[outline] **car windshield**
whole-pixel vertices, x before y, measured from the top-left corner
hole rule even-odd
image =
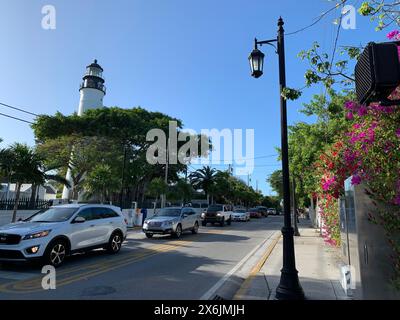
[[[55,208],[50,208],[39,212],[26,220],[26,221],[33,222],[61,222],[69,220],[78,209],[78,208],[61,208],[53,207]]]
[[[207,212],[214,212],[221,211],[223,210],[222,205],[214,205],[209,207],[208,206]]]
[[[162,208],[158,213],[153,216],[157,217],[161,217],[166,216],[176,217],[180,216],[181,212],[181,209],[177,208]]]
[[[249,212],[258,212],[259,210],[260,209],[252,208],[254,209],[250,209]]]
[[[235,213],[246,213],[246,211],[241,209],[238,209],[233,212]]]

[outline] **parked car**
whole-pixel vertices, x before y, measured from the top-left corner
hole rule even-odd
[[[248,210],[249,214],[251,218],[262,218],[263,215],[261,211],[257,208],[252,208]]]
[[[246,211],[248,210],[242,209],[235,209],[232,214],[232,220],[235,221],[250,221],[250,213]]]
[[[275,208],[269,208],[268,210],[269,214],[274,215],[279,215],[278,209],[277,211]]]
[[[229,226],[231,224],[233,211],[232,210],[232,206],[228,205],[216,204],[215,205],[211,205],[207,208],[206,212],[201,215],[202,221],[202,226],[206,226],[209,222],[213,224],[218,223],[222,228],[226,222]]]
[[[256,208],[261,212],[264,217],[268,217],[269,214],[268,209],[267,207],[261,206],[257,206]]]
[[[0,227],[0,261],[19,261],[38,260],[47,265],[60,266],[68,255],[78,252],[88,251],[97,248],[104,248],[114,254],[119,252],[127,234],[127,225],[120,208],[108,205],[84,204],[68,204],[53,207],[40,211],[27,219],[17,223],[10,224]]]
[[[191,207],[168,207],[162,209],[156,214],[152,217],[145,220],[143,226],[143,231],[149,239],[155,234],[160,234],[162,235],[169,234],[177,238],[180,238],[183,232],[190,230],[194,235],[198,233],[200,219],[200,215]]]

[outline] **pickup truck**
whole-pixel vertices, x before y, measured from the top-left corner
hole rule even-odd
[[[231,205],[227,205],[215,204],[209,206],[206,211],[202,213],[201,217],[202,221],[202,226],[206,226],[209,222],[213,224],[218,223],[222,228],[226,222],[229,226],[230,225],[232,221],[232,217],[233,209]]]

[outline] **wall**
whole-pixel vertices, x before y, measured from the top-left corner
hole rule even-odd
[[[355,276],[356,289],[353,296],[357,299],[383,299],[385,300],[400,299],[400,292],[395,290],[391,284],[391,278],[393,275],[393,268],[390,256],[392,253],[392,249],[388,242],[384,229],[381,225],[372,223],[368,217],[369,214],[379,221],[379,210],[386,210],[383,206],[376,207],[371,199],[365,192],[366,188],[364,185],[351,186],[351,177],[345,183],[345,208],[347,216],[348,242],[350,264],[354,270]]]

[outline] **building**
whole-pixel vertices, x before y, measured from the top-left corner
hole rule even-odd
[[[44,186],[39,186],[36,190],[36,197],[40,200],[52,200],[56,199],[57,191],[55,187],[49,184],[42,185]],[[0,200],[15,199],[16,193],[16,184],[11,182],[9,191],[7,191],[7,183],[1,183],[2,188],[0,190]],[[20,198],[30,198],[32,194],[32,184],[22,184],[20,194]]]
[[[103,107],[103,99],[106,93],[106,88],[104,84],[105,81],[102,74],[104,69],[97,63],[97,60],[94,60],[94,62],[86,67],[86,71],[83,77],[82,82],[79,89],[80,93],[80,98],[78,110],[78,115],[81,116],[89,109],[97,109]],[[71,193],[71,189],[64,185],[64,187],[62,195],[62,199],[70,199]],[[71,187],[73,183],[70,169],[67,169],[66,180],[70,182]]]

